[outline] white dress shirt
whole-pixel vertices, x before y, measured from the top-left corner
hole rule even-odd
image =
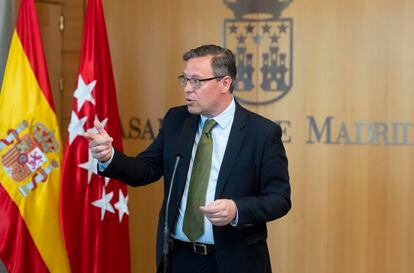
[[[214,201],[218,176],[226,148],[234,118],[235,112],[235,102],[233,98],[229,106],[220,114],[212,118],[218,123],[211,131],[213,142],[212,160],[209,180],[207,190],[205,205],[207,205]],[[197,147],[205,122],[208,118],[202,115],[201,117],[195,138],[188,172],[184,191],[178,213],[178,217],[175,229],[172,235],[175,239],[188,242],[189,240],[183,231],[183,222],[187,203],[187,199],[194,158],[196,153]],[[214,244],[214,239],[212,225],[204,216],[204,234],[196,241],[198,242],[208,244]]]

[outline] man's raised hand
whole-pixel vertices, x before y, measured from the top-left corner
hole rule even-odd
[[[98,133],[97,134],[93,133],[85,133],[84,136],[89,139],[89,148],[93,157],[101,162],[105,162],[109,160],[112,156],[112,150],[113,152],[112,146],[113,138],[109,136],[98,120],[94,120],[94,125]]]

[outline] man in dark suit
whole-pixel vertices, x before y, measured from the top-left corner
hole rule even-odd
[[[186,106],[171,108],[164,118],[163,125],[157,137],[147,149],[135,157],[129,157],[113,149],[111,144],[112,139],[97,120],[95,124],[98,134],[86,134],[90,139],[90,149],[94,157],[99,160],[99,170],[101,174],[122,181],[132,186],[140,186],[154,182],[164,176],[164,194],[167,198],[177,152],[176,147],[183,137],[188,140],[180,152],[183,156],[177,171],[174,186],[172,190],[168,225],[172,231],[171,238],[170,273],[194,273],[198,272],[215,273],[264,273],[271,272],[270,260],[266,241],[267,235],[266,222],[285,216],[291,206],[288,164],[281,137],[281,128],[273,122],[245,109],[236,102],[232,94],[236,76],[235,60],[231,51],[215,45],[204,45],[186,52],[183,57],[185,68],[178,81],[184,89]],[[163,250],[163,231],[166,203],[165,197],[160,213],[157,241],[157,264],[161,263]],[[183,123],[187,127],[183,136]]]

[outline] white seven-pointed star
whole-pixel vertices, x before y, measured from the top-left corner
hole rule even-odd
[[[96,80],[95,80],[88,84],[86,84],[83,80],[81,75],[79,75],[77,88],[74,92],[74,97],[78,98],[77,99],[78,111],[80,111],[85,101],[90,101],[91,103],[95,105],[95,101],[92,95],[92,92],[96,84]]]
[[[97,174],[97,164],[98,160],[94,158],[93,157],[91,152],[89,148],[88,151],[88,161],[83,163],[79,164],[79,167],[84,169],[88,171],[88,184],[90,184],[92,173]]]
[[[92,205],[97,207],[101,209],[101,221],[103,221],[105,214],[106,211],[108,211],[112,213],[115,213],[115,211],[113,207],[110,203],[111,200],[113,196],[113,192],[106,194],[105,187],[103,187],[102,194],[102,198],[95,201],[91,203]]]
[[[78,117],[74,111],[72,111],[71,117],[71,121],[68,128],[69,136],[69,141],[71,145],[72,143],[77,136],[79,135],[83,136],[85,132],[84,127],[85,123],[87,119],[87,116],[85,116],[80,119]]]
[[[126,212],[127,215],[129,215],[128,205],[128,201],[129,197],[128,196],[124,197],[124,196],[121,189],[119,189],[119,198],[118,202],[114,205],[115,207],[119,212],[119,221],[121,224],[123,216]]]

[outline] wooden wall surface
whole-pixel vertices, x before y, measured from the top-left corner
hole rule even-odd
[[[414,268],[414,222],[413,217],[414,165],[414,50],[414,2],[407,0],[363,0],[335,1],[325,0],[301,1],[295,0],[282,14],[282,18],[293,18],[293,87],[283,99],[268,105],[247,107],[271,119],[287,121],[285,138],[290,167],[293,207],[288,216],[269,224],[269,242],[273,271],[279,273],[410,273]],[[152,132],[156,135],[159,120],[171,106],[183,104],[183,93],[176,81],[183,68],[180,55],[188,49],[206,43],[223,44],[223,20],[235,16],[220,0],[203,1],[199,0],[153,1],[132,0],[116,1],[103,0],[121,115],[125,135],[124,150],[129,154],[134,154],[145,148],[151,141]],[[155,236],[158,213],[162,198],[162,184],[159,182],[143,188],[129,189],[132,272],[155,273]],[[64,5],[66,24],[63,39],[63,61],[64,86],[62,118],[68,124],[72,97],[79,57],[84,1],[78,0],[65,0]],[[356,141],[357,122],[369,125],[370,131],[378,133],[370,136],[365,132],[361,138],[372,140],[365,144],[349,144]],[[321,128],[329,116],[331,140],[327,139],[326,130],[318,142],[311,125],[311,118]],[[399,145],[393,145],[393,138],[398,139]]]

